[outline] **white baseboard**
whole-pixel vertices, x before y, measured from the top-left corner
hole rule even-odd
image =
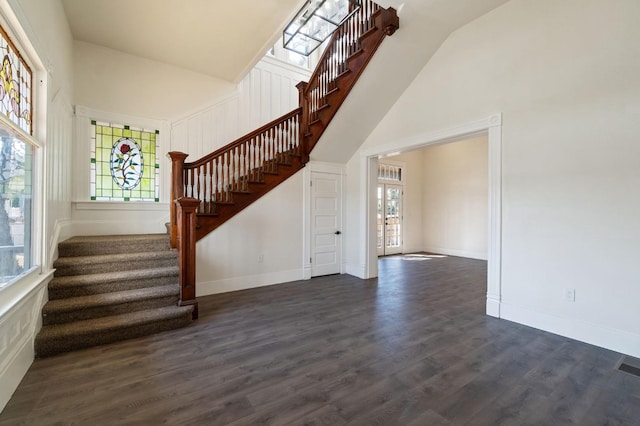
[[[510,304],[503,301],[500,305],[499,311],[501,318],[580,341],[635,357],[640,359],[640,334],[612,328],[580,320],[543,313]]]
[[[283,283],[288,282],[301,280],[305,279],[304,271],[300,269],[289,270],[246,276],[236,277],[210,281],[202,282],[197,282],[197,297],[241,290]]]
[[[487,260],[487,252],[482,252],[463,250],[452,249],[436,247],[428,247],[423,250],[425,252],[441,254],[452,256],[468,258],[483,260]]]

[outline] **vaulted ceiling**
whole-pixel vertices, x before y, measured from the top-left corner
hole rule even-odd
[[[281,33],[283,28],[301,4],[301,0],[234,0],[230,1],[214,0],[63,0],[63,4],[74,39],[107,47],[115,50],[177,66],[236,83],[266,52]]]
[[[62,0],[67,17],[74,39],[106,47],[137,56],[170,64],[231,82],[238,82],[277,40],[286,24],[305,0],[66,0]],[[401,17],[401,27],[419,29],[421,25],[405,25],[425,17],[446,32],[451,32],[508,0],[378,0],[379,5],[396,7]]]

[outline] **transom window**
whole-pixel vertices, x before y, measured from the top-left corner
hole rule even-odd
[[[4,30],[0,26],[0,54],[2,58],[2,64],[0,70],[0,112],[21,129],[31,136],[32,133],[32,106],[31,104],[32,74],[30,69]]]
[[[112,123],[102,122],[91,120],[91,129],[91,200],[110,201],[142,201],[159,202],[159,164],[156,155],[159,149],[158,145],[159,131]]]
[[[378,179],[390,181],[394,181],[401,182],[402,180],[402,168],[399,166],[388,164],[382,163],[378,163]]]

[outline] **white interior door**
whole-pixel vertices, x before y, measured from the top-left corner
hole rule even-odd
[[[311,277],[340,273],[340,268],[342,256],[341,219],[341,196],[342,186],[341,175],[321,172],[312,172],[311,179]]]
[[[402,253],[403,234],[403,227],[402,220],[403,216],[402,209],[402,204],[403,188],[401,185],[387,184],[378,184],[377,221],[377,226],[378,230],[377,235],[378,242],[377,247],[379,256]]]

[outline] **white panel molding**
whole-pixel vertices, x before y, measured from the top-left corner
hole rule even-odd
[[[42,306],[46,300],[46,286],[54,273],[51,269],[44,273],[36,271],[9,287],[4,289],[0,298],[0,411],[4,408],[34,360],[34,350],[33,341],[41,325],[40,314]]]
[[[360,192],[368,194],[368,198],[362,201],[364,218],[362,222],[369,222],[367,232],[364,233],[361,243],[366,253],[365,269],[369,272],[368,277],[378,276],[371,274],[376,262],[371,253],[376,251],[375,238],[371,237],[375,231],[372,219],[376,207],[372,201],[375,191],[372,175],[374,166],[377,170],[377,158],[420,148],[467,139],[475,135],[488,134],[489,201],[488,262],[486,314],[491,316],[501,317],[500,307],[501,303],[502,227],[501,215],[502,211],[502,113],[495,113],[486,118],[466,123],[445,129],[420,134],[381,145],[363,148],[360,153],[361,157],[365,163],[361,164],[361,184],[366,182],[366,187]]]
[[[245,276],[235,277],[209,281],[198,281],[197,288],[197,297],[223,293],[284,283],[289,282],[296,281],[304,279],[304,271],[301,269],[288,270]]]
[[[217,98],[208,103],[191,109],[171,119],[171,121],[174,125],[193,118],[199,116],[207,111],[215,108],[226,103],[237,100],[239,96],[237,88],[234,92]]]
[[[640,334],[604,326],[598,324],[550,314],[532,310],[528,308],[503,301],[500,304],[500,318],[505,319],[563,336],[591,344],[635,357],[640,358]]]

